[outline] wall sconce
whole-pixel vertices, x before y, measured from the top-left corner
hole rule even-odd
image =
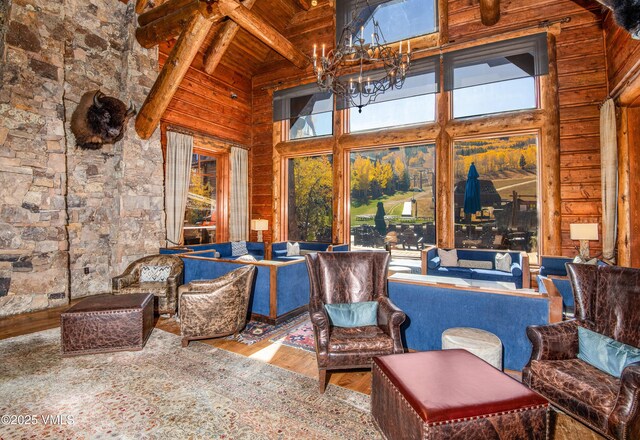
[[[262,242],[263,240],[262,231],[264,231],[268,230],[268,220],[264,219],[253,219],[255,220],[251,220],[251,229],[257,231],[257,238],[258,242]]]
[[[570,224],[570,238],[573,240],[580,240],[580,255],[582,259],[586,261],[590,258],[589,253],[589,240],[598,240],[598,223],[583,223],[581,224]]]

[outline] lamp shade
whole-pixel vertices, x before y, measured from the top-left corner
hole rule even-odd
[[[251,229],[257,231],[264,231],[268,230],[268,220],[264,219],[253,219],[255,220],[251,220]]]
[[[570,224],[570,238],[573,240],[598,240],[598,223],[585,223],[583,224]]]

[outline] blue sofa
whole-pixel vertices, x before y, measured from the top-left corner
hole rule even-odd
[[[334,245],[329,243],[311,242],[299,242],[301,254],[300,256],[287,256],[287,241],[283,242],[276,242],[271,244],[271,258],[275,261],[287,261],[304,260],[304,254],[311,252],[317,252],[332,251],[336,252],[349,251],[349,244],[342,244]]]
[[[287,319],[306,310],[309,300],[309,280],[305,260],[279,262],[267,260],[252,262],[213,258],[213,251],[201,251],[179,254],[184,263],[184,284],[196,280],[215,279],[243,265],[254,265],[257,269],[257,274],[250,301],[249,308],[253,318],[273,324]]]
[[[483,269],[460,267],[445,267],[440,264],[440,259],[437,252],[438,248],[432,246],[422,251],[422,274],[439,276],[490,281],[513,282],[517,288],[530,288],[530,273],[528,256],[525,252],[515,251],[503,251],[471,249],[457,249],[458,260],[469,260],[488,261],[492,262],[492,269]],[[512,259],[511,272],[504,272],[495,269],[495,254],[508,252]]]
[[[239,258],[232,256],[231,246],[231,242],[223,242],[219,243],[214,243],[198,245],[190,245],[167,248],[160,248],[159,254],[180,254],[188,252],[213,251],[214,250],[220,253],[220,258],[227,259],[234,259]],[[251,242],[247,241],[247,249],[250,255],[254,256],[257,260],[263,260],[265,257],[265,249],[264,242]]]
[[[516,291],[481,289],[476,289],[449,284],[428,282],[422,275],[396,274],[389,278],[389,295],[394,304],[406,313],[407,319],[402,327],[405,346],[418,351],[441,349],[441,336],[444,331],[453,327],[471,327],[486,330],[499,337],[503,344],[504,368],[521,371],[528,361],[531,353],[531,346],[526,334],[526,328],[531,325],[542,325],[562,320],[561,299],[555,292],[550,295],[533,292],[521,293]]]

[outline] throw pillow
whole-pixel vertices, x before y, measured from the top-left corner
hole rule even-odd
[[[458,262],[459,267],[469,268],[482,269],[489,269],[487,270],[493,269],[493,264],[491,261],[477,260],[471,260],[459,259]]]
[[[143,265],[140,270],[140,282],[166,282],[166,281],[170,274],[171,266],[167,266]]]
[[[511,273],[512,260],[511,256],[508,252],[503,254],[499,253],[495,256],[495,270]]]
[[[330,319],[332,325],[336,327],[344,327],[351,328],[356,327],[377,325],[377,313],[378,305],[377,301],[336,304],[325,304],[325,308]]]
[[[255,257],[252,255],[248,254],[240,256],[235,260],[240,261],[253,262],[257,261]]]
[[[446,250],[442,249],[438,249],[438,257],[440,258],[440,262],[441,266],[446,267],[458,267],[458,258],[456,249]]]
[[[293,243],[287,242],[287,256],[300,256],[300,244],[297,242]]]
[[[572,262],[578,264],[583,264],[596,265],[598,264],[598,260],[599,259],[595,258],[588,260],[583,259],[580,255],[577,255],[573,260]]]
[[[247,248],[246,241],[238,241],[236,242],[231,242],[231,244],[232,256],[237,257],[248,254],[248,250]]]
[[[578,327],[579,349],[578,358],[601,370],[611,375],[619,378],[627,365],[631,363],[640,361],[640,349],[619,342],[605,336],[582,327]]]

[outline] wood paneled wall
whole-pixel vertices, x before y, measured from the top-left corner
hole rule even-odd
[[[588,10],[569,0],[523,0],[502,2],[501,19],[495,26],[486,27],[481,24],[478,3],[467,0],[449,0],[448,5],[448,29],[450,42],[458,43],[501,34],[529,27],[535,27],[544,20],[556,21],[569,16],[570,21],[561,25],[561,33],[556,37],[560,116],[560,154],[562,255],[576,255],[576,243],[569,239],[569,224],[579,222],[601,222],[600,156],[599,151],[599,105],[607,95],[607,83],[602,23],[597,2]],[[275,60],[263,66],[262,72],[253,77],[252,151],[254,176],[272,176],[274,171],[273,154],[273,131],[271,101],[272,91],[279,85],[288,87],[311,80],[311,71],[300,72],[289,63]],[[303,52],[311,53],[313,43],[332,45],[334,32],[333,9],[328,0],[321,0],[316,8],[296,14],[285,33]],[[271,179],[254,179],[251,204],[252,215],[269,219],[272,226],[274,207]],[[601,252],[601,243],[591,242],[592,255]]]
[[[212,76],[206,74],[203,67],[202,54],[199,53],[190,68],[164,114],[162,118],[162,123],[180,126],[235,143],[247,146],[251,144],[251,77],[241,69],[234,68],[233,60],[222,61]],[[166,60],[171,48],[168,43],[160,44],[159,64],[161,68]]]
[[[636,40],[632,39],[629,33],[615,23],[611,13],[607,13],[603,25],[605,36],[605,42],[607,61],[609,89],[614,97],[620,98],[624,105],[640,106],[640,40]]]

